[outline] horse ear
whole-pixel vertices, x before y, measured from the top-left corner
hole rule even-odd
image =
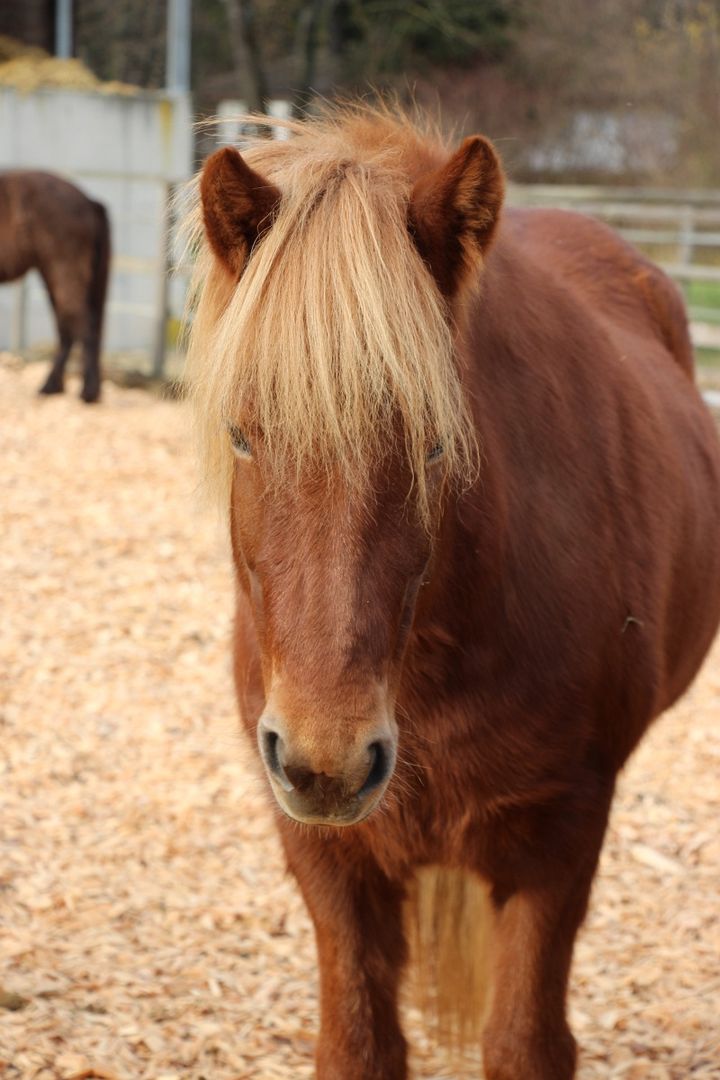
[[[200,191],[206,235],[209,243],[216,256],[232,275],[239,276],[255,243],[270,224],[281,197],[280,191],[251,168],[235,148],[225,147],[212,154],[205,163],[200,179]]]
[[[497,155],[491,143],[482,136],[467,137],[445,164],[417,181],[412,192],[409,209],[410,229],[420,253],[428,265],[442,293],[449,299],[456,294],[465,277],[478,265],[492,240],[498,220],[504,193],[504,175]]]

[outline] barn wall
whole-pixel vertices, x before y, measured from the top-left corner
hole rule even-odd
[[[60,90],[43,90],[28,94],[0,87],[0,169],[35,168],[57,172],[106,205],[112,223],[114,255],[106,319],[105,348],[112,351],[134,349],[152,353],[156,345],[164,258],[163,225],[168,185],[186,180],[192,172],[192,117],[188,97],[149,93],[127,96]],[[24,324],[25,346],[33,347],[53,340],[55,333],[48,302],[38,276],[29,276]],[[17,286],[0,287],[0,348],[10,348],[17,301]],[[181,302],[177,285],[170,290],[176,308]]]

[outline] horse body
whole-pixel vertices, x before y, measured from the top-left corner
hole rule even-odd
[[[42,172],[19,170],[0,174],[0,283],[16,280],[32,269],[37,269],[47,289],[58,327],[59,345],[50,373],[40,392],[48,394],[63,392],[65,366],[73,343],[80,342],[83,350],[83,399],[88,402],[97,401],[100,391],[100,346],[110,251],[110,230],[106,211],[101,204],[90,199],[73,185],[55,175]]]
[[[274,794],[287,816],[277,819],[286,854],[315,922],[321,977],[321,1025],[317,1075],[324,1080],[403,1080],[407,1065],[396,997],[407,956],[407,904],[420,868],[439,865],[455,884],[437,886],[424,933],[439,970],[466,897],[455,872],[488,884],[491,939],[485,974],[491,993],[482,1038],[488,1080],[570,1080],[576,1049],[565,1019],[565,993],[575,934],[584,916],[618,771],[648,725],[686,689],[710,644],[720,613],[720,464],[716,435],[690,374],[691,353],[681,301],[665,277],[604,227],[569,213],[508,210],[494,237],[486,210],[500,175],[484,147],[467,143],[448,163],[413,174],[408,213],[414,243],[453,313],[455,361],[482,455],[477,481],[457,491],[437,464],[432,438],[425,479],[430,525],[408,492],[414,477],[390,424],[386,451],[368,461],[366,475],[350,483],[342,470],[307,471],[275,484],[263,431],[245,408],[232,482],[231,527],[238,582],[235,671],[243,723],[259,745]],[[244,263],[225,255],[212,192],[246,182],[246,193],[262,184],[222,151],[205,169],[204,218],[225,299],[211,312],[217,320],[231,295],[242,295]],[[480,1008],[451,964],[438,993],[438,1008],[461,1014]],[[477,161],[485,200],[471,230],[463,227],[465,172]],[[431,249],[443,233],[431,221],[441,203],[456,241],[456,261]],[[472,908],[458,956],[480,947]],[[473,242],[483,255],[480,289],[473,287],[479,264],[460,265]]]

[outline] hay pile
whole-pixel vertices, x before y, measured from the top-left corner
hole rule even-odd
[[[124,1080],[310,1080],[318,987],[311,928],[292,882],[285,877],[268,804],[237,732],[228,663],[232,589],[224,535],[193,511],[193,478],[183,408],[137,391],[105,386],[105,404],[88,409],[73,398],[37,399],[40,367],[23,370],[0,364],[0,593],[0,987],[0,1077],[4,1080],[62,1080],[90,1076]],[[573,1023],[583,1048],[578,1080],[716,1080],[720,1074],[720,924],[718,908],[720,889],[720,651],[716,649],[695,689],[650,735],[622,780],[589,922],[578,947],[572,990]],[[417,1080],[481,1075],[477,1066],[463,1073],[444,1059],[410,1018]]]
[[[140,92],[140,88],[118,81],[101,82],[83,62],[77,59],[63,59],[52,56],[41,48],[28,46],[5,35],[0,35],[0,86],[5,86],[27,93],[43,88],[79,90],[105,94],[133,95]]]

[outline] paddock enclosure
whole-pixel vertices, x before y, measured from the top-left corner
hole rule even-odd
[[[309,920],[283,865],[263,784],[238,731],[230,674],[231,564],[222,526],[198,510],[185,407],[107,383],[103,405],[90,412],[78,402],[72,376],[65,399],[37,399],[38,369],[6,358],[0,365],[0,596],[0,1077],[4,1080],[98,1077],[113,1080],[296,1080],[310,1077],[317,1010],[316,964]],[[579,1080],[708,1080],[720,1076],[720,928],[717,899],[720,889],[720,646],[716,646],[699,678],[685,699],[652,730],[622,776],[586,928],[580,935],[573,972],[571,1019],[581,1046]],[[414,1048],[413,1075],[422,1079],[479,1077],[479,1066],[451,1064],[423,1034],[413,1014],[409,1026]]]

